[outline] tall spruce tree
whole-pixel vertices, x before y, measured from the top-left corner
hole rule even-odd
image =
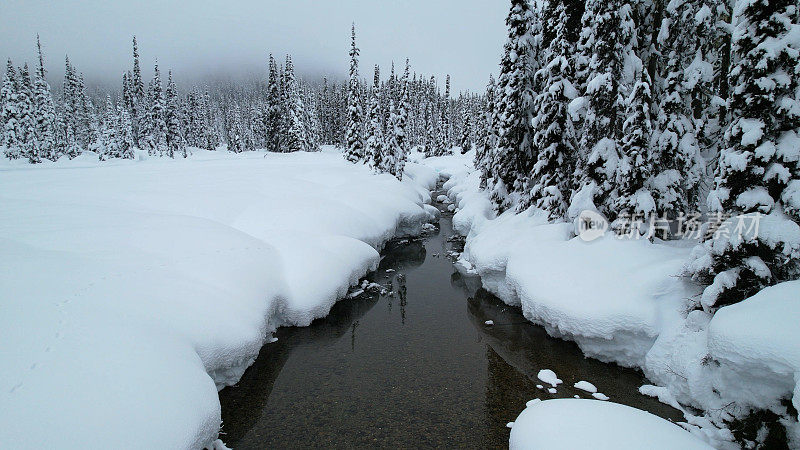
[[[56,123],[56,111],[54,102],[50,91],[50,87],[46,80],[41,43],[38,34],[37,36],[38,66],[35,74],[34,91],[34,109],[36,125],[35,135],[38,148],[36,150],[40,158],[46,159],[54,161],[60,156],[56,140],[57,136]]]
[[[530,2],[526,0],[512,0],[509,14],[506,20],[508,31],[508,37],[501,62],[497,93],[498,145],[494,158],[492,172],[495,176],[490,180],[488,188],[492,191],[492,198],[495,204],[502,209],[509,207],[509,192],[520,188],[521,181],[527,178],[527,171],[531,167],[533,158],[533,129],[531,125],[531,108],[534,91],[534,75],[538,65],[538,53],[536,37],[538,29],[538,22]]]
[[[99,137],[97,145],[97,152],[100,160],[104,160],[121,157],[121,145],[118,138],[118,119],[115,108],[112,102],[110,95],[106,95],[105,109],[104,109],[99,127]]]
[[[280,152],[281,111],[280,76],[276,61],[271,53],[269,59],[269,73],[267,97],[267,141],[268,139],[267,148],[270,152]]]
[[[733,227],[730,234],[714,233],[695,252],[686,272],[708,284],[701,297],[702,308],[710,309],[738,302],[773,284],[800,277],[800,231],[798,209],[800,205],[800,135],[800,100],[797,95],[800,81],[800,42],[789,37],[800,27],[797,2],[790,0],[779,0],[767,3],[738,0],[734,6],[732,47],[735,63],[730,70],[731,92],[729,103],[732,120],[726,132],[725,148],[721,152],[713,189],[707,199],[710,210],[733,212],[736,216],[728,222],[736,225],[743,214],[761,214],[758,229],[737,233]]]
[[[348,117],[346,133],[345,139],[346,143],[345,156],[349,161],[354,162],[363,161],[365,154],[363,136],[364,123],[362,101],[360,90],[358,67],[358,62],[359,50],[356,45],[355,27],[353,23],[351,31],[350,65],[349,76],[349,80],[347,92]]]
[[[304,119],[306,114],[305,107],[295,75],[291,56],[287,54],[286,65],[284,71],[284,84],[286,92],[285,118],[287,122],[286,137],[286,151],[290,152],[311,150],[308,141],[308,133]]]
[[[653,197],[651,179],[653,172],[653,158],[651,149],[652,135],[653,131],[650,110],[652,104],[651,81],[646,67],[642,67],[639,71],[639,80],[626,100],[625,119],[623,123],[620,151],[621,156],[617,182],[619,191],[615,207],[620,216],[629,220],[642,219],[646,224],[651,219],[651,215],[657,212],[656,203]]]
[[[384,167],[383,162],[384,141],[383,134],[383,128],[381,122],[381,114],[380,99],[381,91],[379,70],[379,66],[375,64],[375,74],[373,80],[373,85],[370,94],[370,99],[366,119],[366,160],[371,167],[380,170]]]
[[[131,115],[134,134],[134,138],[138,146],[143,147],[142,139],[144,138],[143,133],[143,129],[147,129],[147,125],[142,123],[148,121],[146,116],[150,113],[146,108],[145,99],[145,91],[143,79],[141,73],[137,39],[133,35],[133,64],[132,77],[129,81],[131,85]]]
[[[532,168],[530,185],[529,200],[522,203],[521,208],[533,205],[546,211],[554,221],[566,216],[571,188],[572,175],[577,161],[577,137],[567,108],[569,103],[578,95],[572,83],[574,75],[574,57],[573,53],[574,41],[570,40],[568,3],[562,0],[549,5],[546,11],[552,19],[548,22],[554,25],[550,30],[554,33],[545,52],[545,60],[541,69],[536,73],[537,83],[540,89],[534,103],[538,113],[534,119],[533,125],[536,130],[533,137],[533,143],[536,150],[536,161]]]
[[[166,100],[162,86],[159,67],[157,61],[154,67],[154,75],[150,84],[149,95],[149,111],[145,119],[145,137],[149,154],[162,156],[167,150],[167,131]]]
[[[625,109],[624,100],[627,96],[628,90],[635,80],[625,80],[624,67],[633,49],[636,39],[632,13],[632,4],[627,0],[587,0],[582,20],[582,29],[579,50],[582,54],[580,60],[587,61],[584,99],[587,106],[579,143],[580,158],[576,175],[580,180],[580,189],[593,189],[595,206],[611,220],[617,215],[612,206],[616,203],[619,162],[619,146]]]
[[[172,72],[169,70],[167,86],[165,93],[165,106],[164,113],[165,117],[167,156],[174,158],[176,154],[185,157],[189,156],[181,127],[181,110],[176,86],[173,81]]]
[[[30,163],[40,163],[41,159],[38,152],[38,145],[36,133],[36,115],[33,83],[30,74],[27,62],[20,71],[18,87],[18,99],[17,104],[20,112],[19,127],[19,145],[22,157],[27,158]]]
[[[675,1],[667,5],[662,32],[659,37],[660,51],[664,59],[663,70],[666,75],[663,84],[656,127],[658,131],[656,150],[653,155],[656,167],[654,195],[659,216],[675,217],[690,210],[696,210],[698,205],[699,185],[702,174],[702,167],[692,115],[691,106],[686,88],[686,68],[697,53],[693,50],[695,37],[691,35],[695,18],[694,9],[691,3]]]
[[[497,96],[495,79],[491,74],[486,90],[485,110],[483,112],[483,128],[484,132],[478,140],[476,148],[475,166],[481,173],[481,184],[484,188],[488,180],[495,176],[492,171],[494,155],[497,144],[497,113],[496,100]]]
[[[10,159],[16,159],[22,156],[19,148],[22,138],[22,132],[20,118],[17,75],[11,60],[9,58],[3,81],[2,87],[0,87],[0,106],[3,108],[0,111],[0,121],[3,125],[2,143],[5,147],[6,156]]]

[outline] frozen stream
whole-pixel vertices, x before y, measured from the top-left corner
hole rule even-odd
[[[446,254],[460,245],[452,239],[451,218],[444,214],[437,230],[417,240],[390,242],[378,270],[367,278],[393,289],[394,295],[365,294],[336,303],[329,316],[303,328],[279,328],[276,343],[267,344],[237,385],[220,391],[223,421],[222,440],[235,449],[334,447],[397,447],[507,448],[509,432],[505,424],[515,419],[530,398],[590,396],[572,385],[581,380],[589,381],[613,401],[640,408],[671,420],[683,419],[679,412],[637,392],[638,386],[648,383],[639,372],[585,358],[576,345],[549,337],[544,330],[525,321],[518,309],[508,307],[480,287],[480,279],[461,277]],[[540,369],[552,369],[564,382],[554,395],[536,387]]]

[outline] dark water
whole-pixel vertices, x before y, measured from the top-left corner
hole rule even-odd
[[[460,244],[451,241],[452,229],[449,216],[441,218],[439,230],[422,239],[389,243],[378,271],[368,278],[393,289],[394,295],[367,294],[337,303],[329,316],[303,328],[283,328],[277,331],[278,342],[266,345],[237,385],[221,391],[224,442],[235,449],[289,448],[418,447],[507,448],[509,431],[506,427],[533,398],[589,396],[571,386],[580,379],[590,381],[614,401],[643,409],[669,419],[682,419],[679,412],[637,392],[639,386],[647,383],[639,372],[585,358],[575,344],[550,338],[543,329],[526,322],[518,309],[509,307],[481,288],[479,279],[458,275],[446,253]],[[536,388],[539,369],[550,368],[565,382],[554,395]],[[495,326],[485,326],[485,320],[494,320]]]

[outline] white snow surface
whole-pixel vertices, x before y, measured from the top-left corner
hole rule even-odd
[[[586,399],[553,399],[549,400],[529,402],[527,406],[512,424],[509,445],[511,450],[538,449],[565,449],[574,450],[587,449],[596,450],[607,449],[621,450],[634,449],[667,450],[678,449],[687,450],[712,449],[708,445],[677,425],[649,413],[620,404]]]
[[[411,164],[403,183],[388,175],[374,175],[366,167],[349,164],[337,152],[278,154],[255,152],[238,155],[198,150],[187,160],[148,158],[140,152],[136,161],[99,162],[92,155],[33,166],[0,160],[0,369],[0,443],[9,448],[202,448],[222,445],[217,440],[221,419],[217,390],[236,382],[278,325],[306,325],[325,314],[367,272],[377,267],[381,245],[394,236],[417,234],[424,223],[434,218],[427,189],[439,176],[428,168]]]

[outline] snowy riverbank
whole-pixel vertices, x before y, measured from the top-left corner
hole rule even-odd
[[[701,294],[701,288],[680,275],[694,245],[694,241],[649,242],[645,240],[621,240],[608,236],[589,242],[574,237],[573,224],[548,224],[546,218],[533,210],[518,214],[508,212],[496,217],[486,193],[480,190],[480,175],[472,169],[470,154],[425,159],[421,161],[448,179],[445,187],[456,209],[454,228],[466,237],[466,246],[458,265],[462,271],[480,274],[484,287],[510,305],[519,306],[527,319],[542,326],[553,336],[575,341],[587,356],[640,369],[658,386],[645,386],[641,390],[683,410],[687,418],[686,427],[717,447],[731,447],[732,434],[723,421],[744,417],[752,410],[771,410],[780,416],[793,446],[800,445],[800,426],[785,402],[800,408],[800,361],[797,354],[799,309],[788,304],[800,297],[800,282],[789,282],[770,288],[739,304],[721,309],[716,315],[692,310],[693,300]],[[705,411],[702,418],[686,405]]]
[[[214,444],[221,424],[217,389],[236,382],[278,325],[305,325],[326,314],[359,278],[377,266],[381,246],[392,237],[416,233],[435,215],[427,189],[437,180],[433,171],[410,164],[405,182],[348,163],[336,152],[280,154],[248,153],[238,155],[197,150],[188,160],[152,159],[100,162],[89,153],[72,160],[33,166],[0,161],[0,340],[4,349],[0,362],[0,441],[11,448],[50,448],[79,445],[90,448],[200,448]]]

